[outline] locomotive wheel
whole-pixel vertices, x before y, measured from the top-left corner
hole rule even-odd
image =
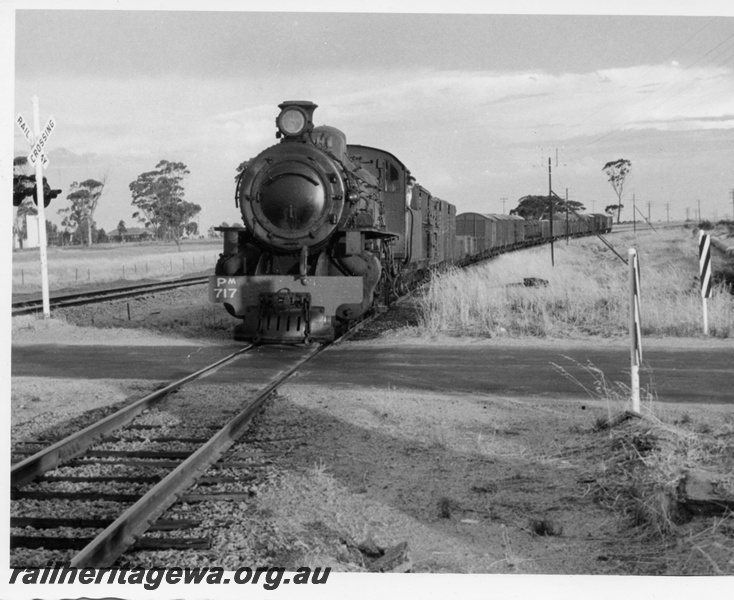
[[[408,286],[402,274],[399,274],[395,279],[393,283],[392,290],[393,295],[397,299],[408,293]]]

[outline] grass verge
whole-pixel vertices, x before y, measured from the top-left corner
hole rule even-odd
[[[50,289],[57,290],[122,280],[134,281],[138,280],[176,277],[190,273],[212,271],[222,247],[220,240],[184,243],[180,248],[171,243],[159,243],[155,242],[118,244],[101,244],[88,248],[80,247],[48,247],[48,272]],[[40,291],[41,283],[40,262],[37,248],[13,253],[13,278],[12,285],[14,293],[28,293]]]
[[[623,409],[628,405],[629,391],[623,384],[608,382],[600,370],[589,364],[583,367],[592,380],[591,384],[578,383],[594,398],[606,404],[607,414],[598,415],[591,426],[586,450],[599,458],[599,469],[591,487],[597,502],[618,516],[620,531],[630,536],[630,553],[616,559],[633,564],[635,572],[651,574],[734,574],[734,513],[729,511],[709,519],[698,518],[690,507],[687,480],[701,472],[709,473],[717,483],[717,496],[734,500],[734,415],[710,413],[703,409],[695,416],[669,405],[658,404],[651,389],[644,392],[642,413],[638,415]],[[555,365],[563,375],[576,380],[561,367]]]
[[[441,333],[462,336],[495,337],[542,337],[557,338],[591,335],[607,337],[626,335],[628,327],[628,267],[610,250],[594,237],[555,244],[555,266],[551,267],[548,246],[540,247],[504,255],[469,269],[448,271],[434,277],[419,302],[420,314],[419,331],[426,335]],[[636,247],[640,258],[642,335],[684,337],[701,335],[702,327],[702,308],[697,276],[697,243],[689,230],[669,229],[659,233],[623,234],[613,240],[619,254],[625,255],[627,247]],[[734,337],[734,298],[724,284],[716,285],[708,306],[710,335],[720,338]],[[539,278],[547,281],[547,285],[524,287],[525,278]]]

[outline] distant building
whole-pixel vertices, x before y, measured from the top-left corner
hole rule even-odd
[[[13,245],[14,249],[26,248],[38,248],[40,244],[39,219],[37,215],[27,215],[24,217],[25,223],[25,237],[21,240],[18,236],[22,233],[14,227],[13,232]]]
[[[152,232],[146,229],[132,227],[127,229],[121,234],[117,229],[110,231],[107,235],[110,242],[129,242],[146,241],[153,238]]]

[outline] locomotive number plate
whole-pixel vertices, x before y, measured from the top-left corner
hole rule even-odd
[[[238,293],[237,281],[235,278],[217,277],[211,291],[212,300],[225,300],[234,298]]]

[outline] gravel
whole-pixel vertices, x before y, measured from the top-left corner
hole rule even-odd
[[[160,437],[209,439],[215,427],[221,427],[226,420],[241,410],[243,398],[239,386],[200,384],[183,388],[134,420],[130,429],[124,431],[119,439],[108,439],[94,446],[94,450],[154,451],[195,450],[199,445],[177,441],[155,441]],[[262,485],[272,478],[269,456],[253,445],[240,443],[234,445],[224,458],[252,464],[252,468],[211,468],[207,475],[233,477],[236,481],[194,486],[188,493],[236,493],[254,497]],[[100,413],[109,412],[112,406],[104,406],[97,387],[96,402],[73,402],[74,410],[69,411],[67,406],[54,405],[53,409],[41,412],[14,429],[14,440],[33,438],[49,440],[51,430],[58,436],[78,430]],[[16,516],[50,516],[73,518],[116,518],[127,505],[102,500],[73,502],[66,500],[16,500],[11,503],[11,515]],[[191,504],[180,503],[162,518],[204,518],[210,525],[183,532],[157,532],[150,534],[158,537],[218,537],[223,519],[230,519],[229,509],[234,502],[213,500]],[[144,494],[154,483],[114,482],[36,482],[24,488],[29,491],[62,492],[70,491],[81,492]],[[113,463],[114,459],[100,458],[89,464],[79,463],[54,469],[49,475],[81,476],[166,474],[168,470],[153,467],[137,466],[133,468]],[[58,551],[15,549],[11,551],[11,566],[42,566],[61,555]],[[139,552],[119,560],[150,565],[159,564],[162,556],[178,556],[180,552],[159,551],[147,553]],[[12,532],[23,535],[88,536],[90,532],[82,529],[40,530],[33,532],[27,529]],[[42,387],[37,380],[27,384],[40,394]],[[103,382],[102,389],[112,389],[117,383]],[[65,418],[64,426],[59,428],[57,423],[62,414]],[[190,564],[198,564],[199,558],[192,558]],[[23,393],[19,388],[15,398],[20,398]],[[89,380],[88,385],[94,389],[96,383]],[[138,429],[140,425],[156,429]],[[92,412],[83,410],[93,406]],[[147,460],[140,460],[142,466]]]
[[[713,571],[705,556],[691,553],[689,548],[640,547],[647,559],[634,564],[614,556],[630,556],[639,536],[620,528],[618,518],[598,505],[580,482],[595,481],[604,462],[594,451],[601,441],[588,428],[596,417],[607,415],[611,407],[589,402],[581,415],[576,402],[554,402],[552,412],[542,412],[539,400],[445,394],[439,391],[305,386],[294,380],[266,403],[265,410],[228,454],[250,465],[245,468],[212,467],[205,475],[235,477],[236,481],[191,490],[243,492],[246,499],[174,504],[161,518],[200,519],[198,528],[155,536],[209,537],[212,545],[208,550],[137,552],[123,555],[116,563],[150,567],[218,566],[232,571],[243,566],[330,567],[339,571],[365,571],[369,568],[355,547],[369,539],[383,549],[407,540],[415,572],[635,574],[655,570],[668,574],[707,574]],[[231,343],[233,320],[193,288],[187,292],[132,302],[129,322],[125,303],[88,312],[71,310],[50,321],[13,319],[13,345],[33,343],[155,345]],[[97,412],[152,391],[160,381],[12,379],[13,439],[52,439],[85,425]],[[136,447],[136,441],[180,433],[192,438],[213,433],[204,426],[219,421],[239,408],[240,386],[215,384],[213,377],[204,385],[184,389],[174,401],[141,416],[138,422],[162,427],[125,433],[119,447]],[[403,319],[360,334],[358,344],[379,344],[386,334],[400,343],[457,344],[467,341],[409,337],[415,314],[406,309]],[[163,475],[168,471],[153,466],[135,467],[109,463],[57,468],[53,474]],[[78,504],[58,500],[54,505],[56,516],[99,517],[117,513],[123,505],[101,501]],[[43,565],[49,560],[68,560],[74,552],[13,550],[10,565]],[[529,523],[547,520],[564,528],[561,536],[534,536]],[[14,503],[10,514],[43,516],[43,502]],[[555,341],[507,340],[519,346],[559,343]],[[719,537],[714,542],[728,548],[732,540]],[[589,346],[613,342],[588,340]],[[698,408],[679,407],[698,415]]]

